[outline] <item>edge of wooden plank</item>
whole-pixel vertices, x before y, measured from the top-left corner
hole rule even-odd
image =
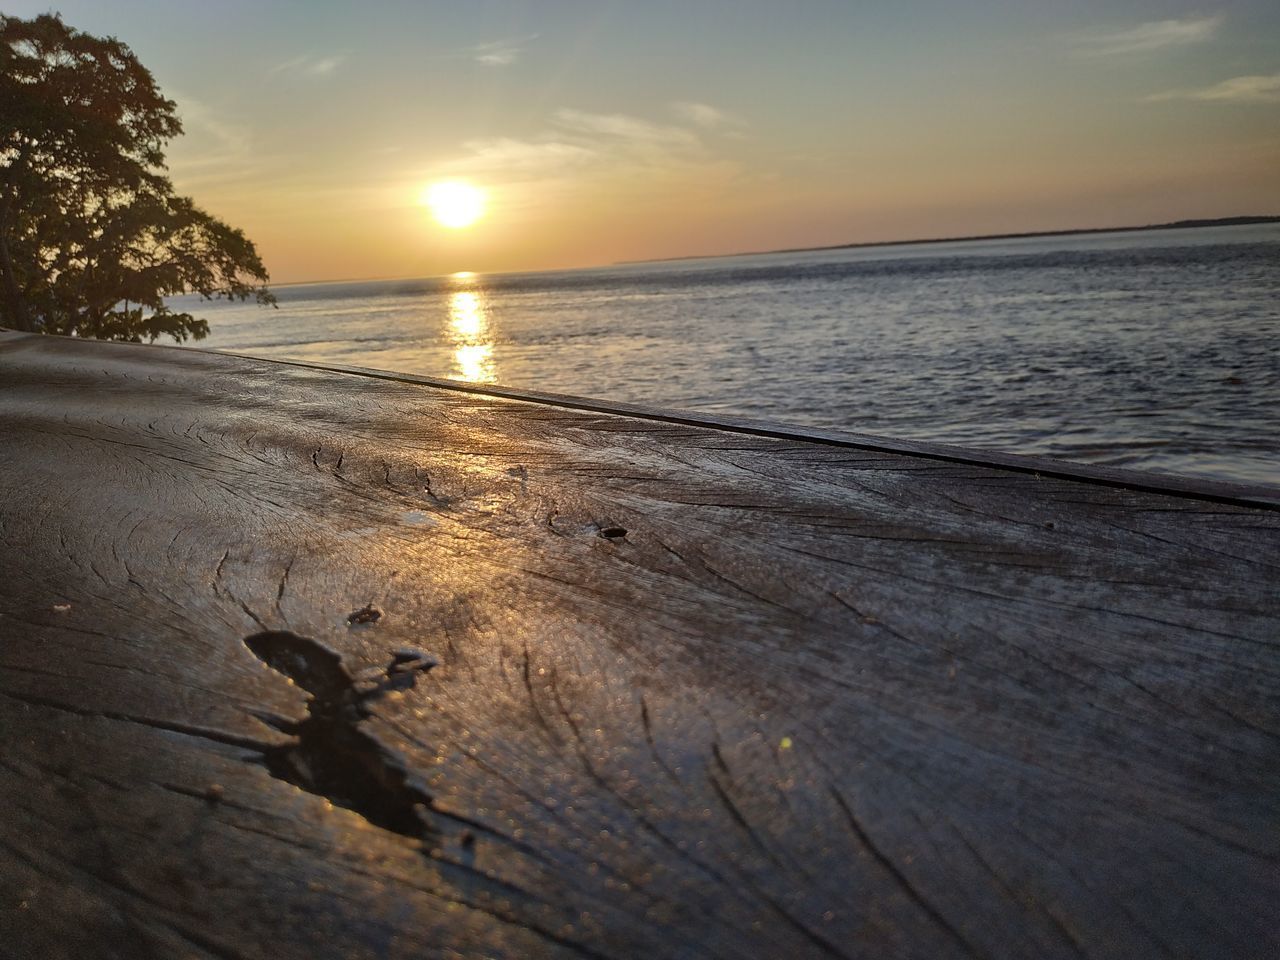
[[[132,344],[16,332],[0,327],[0,342],[34,338],[74,340],[118,347],[135,347],[221,356],[247,361],[403,383],[480,396],[776,439],[791,440],[996,469],[1143,492],[1269,510],[1280,510],[1280,488],[1103,466],[926,441],[920,441],[785,424],[749,418],[700,413],[563,394],[465,382],[350,365],[262,357],[230,351],[173,346],[165,344]]]
[[[1136,490],[1269,509],[1280,509],[1280,488],[1084,464],[1043,457],[956,446],[942,443],[910,440],[793,425],[755,419],[692,412],[562,394],[471,383],[348,365],[264,358],[225,351],[206,350],[201,352],[304,368],[412,384],[503,399],[786,440],[799,440],[813,443],[945,461]]]

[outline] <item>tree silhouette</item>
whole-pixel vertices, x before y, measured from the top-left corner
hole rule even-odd
[[[207,336],[207,321],[169,308],[164,298],[194,292],[208,299],[224,298],[276,303],[266,286],[268,276],[255,247],[244,234],[197,208],[189,198],[176,195],[165,171],[164,145],[182,130],[175,103],[162,97],[152,76],[127,47],[114,38],[99,38],[71,29],[56,15],[41,15],[29,20],[0,15],[0,323],[20,330],[135,341],[168,335],[179,341]]]

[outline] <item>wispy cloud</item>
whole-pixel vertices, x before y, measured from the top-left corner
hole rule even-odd
[[[702,145],[695,132],[679,127],[662,125],[624,114],[600,114],[564,108],[554,113],[548,126],[541,134],[531,138],[488,138],[469,141],[463,144],[464,154],[447,164],[451,171],[512,180],[525,180],[564,176],[571,171],[581,174],[619,168],[686,163],[705,154]]]
[[[661,125],[623,114],[596,114],[566,108],[557,111],[553,118],[557,127],[570,132],[628,142],[634,145],[666,145],[691,147],[697,144],[698,138],[692,131],[679,127]]]
[[[260,158],[253,154],[251,132],[247,125],[235,122],[201,100],[171,89],[170,93],[177,104],[185,135],[175,140],[167,152],[169,169],[184,189],[190,189],[192,185],[240,179]]]
[[[1163,101],[1178,100],[1214,102],[1267,103],[1280,103],[1280,73],[1268,75],[1251,75],[1232,78],[1204,88],[1168,91],[1152,95],[1144,99],[1150,101]]]
[[[465,154],[448,164],[452,172],[460,172],[476,176],[496,174],[509,179],[520,180],[538,177],[553,171],[564,172],[592,164],[601,158],[601,152],[587,144],[567,142],[553,138],[526,140],[511,138],[487,138],[469,141],[463,144]]]
[[[741,173],[737,164],[717,154],[691,125],[666,124],[623,113],[595,113],[564,107],[554,112],[541,133],[528,138],[489,138],[464,142],[461,153],[437,165],[431,175],[475,177],[495,187],[520,184],[520,194],[539,204],[596,191],[596,195],[644,197],[657,202],[673,195],[671,185],[679,181],[684,187],[711,190],[727,189]]]
[[[175,91],[174,98],[178,105],[178,112],[187,135],[199,137],[217,145],[217,155],[239,159],[248,156],[250,149],[250,134],[247,126],[234,123],[219,115],[217,111],[202,101]]]
[[[741,120],[713,106],[704,103],[689,101],[677,101],[669,105],[676,115],[686,122],[704,130],[738,130],[746,125]]]
[[[486,66],[497,67],[509,66],[517,61],[528,44],[537,39],[539,35],[535,33],[520,37],[508,38],[477,44],[466,51],[475,61]]]
[[[1145,22],[1126,29],[1075,36],[1072,41],[1075,51],[1082,56],[1101,57],[1150,52],[1163,49],[1191,45],[1212,39],[1223,21],[1221,14],[1213,16]]]
[[[346,57],[342,55],[323,56],[315,54],[305,54],[277,64],[268,71],[268,75],[284,74],[319,77],[331,74],[345,61]]]

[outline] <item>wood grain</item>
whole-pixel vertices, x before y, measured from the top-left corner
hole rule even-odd
[[[1272,490],[1172,484],[1115,470],[1104,475],[860,438],[787,436],[785,430],[455,389],[421,381],[182,351],[0,333],[0,956],[51,957],[1272,957],[1280,950],[1280,526]]]

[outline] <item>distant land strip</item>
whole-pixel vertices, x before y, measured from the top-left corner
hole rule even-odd
[[[1189,219],[1165,223],[1134,226],[1068,229],[1058,230],[883,241],[871,241],[808,247],[797,247],[719,254],[692,254],[670,257],[618,261],[615,265],[670,262],[684,260],[709,259],[864,248],[938,244],[994,240],[1028,239],[1032,238],[1136,232],[1156,230],[1250,225],[1280,222],[1280,216],[1239,216],[1213,219]]]

